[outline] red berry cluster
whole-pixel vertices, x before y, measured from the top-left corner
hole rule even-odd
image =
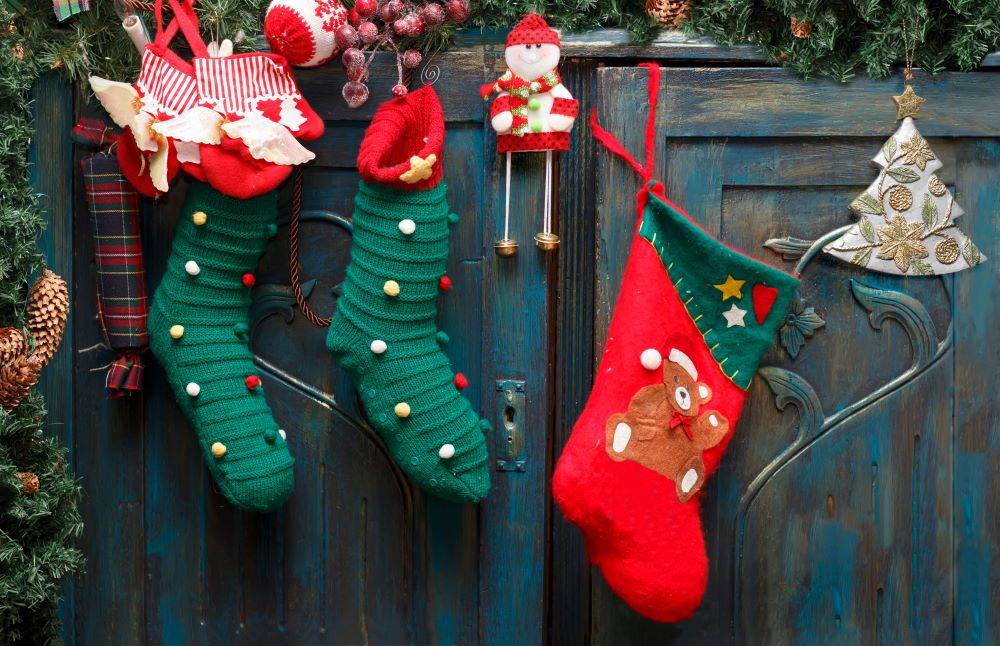
[[[408,92],[402,81],[403,69],[415,69],[422,60],[421,53],[415,49],[401,50],[399,44],[403,39],[419,37],[449,21],[456,24],[464,22],[470,15],[469,0],[444,0],[440,3],[430,0],[417,4],[410,0],[356,0],[353,7],[348,12],[348,21],[335,32],[336,46],[343,52],[341,57],[348,79],[342,90],[342,94],[349,107],[358,108],[367,101],[370,93],[366,84],[369,78],[369,67],[375,51],[386,46],[396,52],[398,77],[397,82],[392,91],[395,96],[404,96]]]

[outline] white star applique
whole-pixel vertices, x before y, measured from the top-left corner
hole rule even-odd
[[[727,329],[736,326],[745,327],[744,317],[748,311],[741,309],[734,303],[729,311],[722,312],[727,322]]]

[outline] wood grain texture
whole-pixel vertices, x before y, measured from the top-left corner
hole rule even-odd
[[[861,77],[846,85],[826,78],[803,83],[791,70],[767,68],[667,68],[664,73],[661,104],[656,131],[663,137],[727,137],[754,136],[783,137],[857,136],[885,138],[891,132],[897,110],[889,97],[901,91],[898,81],[875,81]],[[925,137],[940,136],[989,137],[995,135],[995,76],[987,72],[973,74],[949,73],[932,76],[917,70],[914,85],[927,102],[920,110],[920,131]]]
[[[963,228],[989,259],[981,270],[955,279],[952,307],[955,323],[955,351],[952,366],[955,385],[955,405],[953,410],[954,444],[954,515],[953,520],[955,573],[954,642],[962,645],[995,642],[998,634],[997,619],[1000,614],[1000,591],[996,585],[997,564],[1000,560],[1000,473],[1000,414],[998,410],[997,384],[1000,373],[1000,334],[996,322],[1000,316],[997,288],[1000,283],[1000,263],[992,261],[1000,256],[997,180],[1000,163],[1000,140],[963,141],[959,149],[956,173],[961,190],[957,198],[969,214],[960,220]]]
[[[526,410],[518,422],[523,438],[524,471],[493,471],[491,495],[480,510],[483,531],[480,549],[479,634],[480,643],[537,643],[544,638],[546,622],[545,576],[547,524],[548,446],[552,423],[551,338],[557,255],[540,252],[532,242],[533,235],[541,230],[545,171],[543,154],[514,154],[510,198],[510,235],[521,245],[515,256],[503,258],[493,254],[492,243],[503,235],[505,161],[496,152],[496,137],[491,127],[485,121],[481,130],[485,146],[483,206],[486,308],[484,313],[483,362],[485,373],[495,380],[525,380]],[[497,405],[496,392],[484,393],[483,414],[495,426],[487,439],[495,463],[498,438],[502,436],[503,410]],[[494,80],[506,69],[502,55],[485,53],[482,83]]]

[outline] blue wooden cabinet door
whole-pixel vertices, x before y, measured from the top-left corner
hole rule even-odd
[[[870,160],[896,127],[890,95],[899,93],[900,83],[802,81],[783,69],[665,68],[657,117],[656,168],[669,196],[722,241],[790,271],[804,266],[799,294],[827,322],[793,359],[775,344],[750,386],[742,418],[719,471],[705,488],[702,513],[710,563],[710,584],[703,604],[693,619],[675,626],[654,625],[629,611],[601,581],[595,585],[593,626],[595,643],[978,643],[996,638],[1000,596],[996,586],[999,432],[995,399],[1000,363],[997,298],[1000,208],[1000,87],[994,73],[948,74],[932,78],[918,73],[916,88],[927,100],[917,125],[945,166],[939,173],[968,213],[958,221],[991,260],[973,271],[942,278],[903,278],[866,273],[806,249],[822,234],[854,221],[846,207],[876,176]],[[632,232],[635,178],[624,164],[602,153],[598,161],[598,293],[595,357],[599,354]],[[646,93],[646,72],[631,67],[598,70],[598,110],[601,122],[640,155],[643,128],[635,112]],[[797,238],[777,244],[784,256],[764,247],[766,240]]]
[[[144,393],[131,398],[107,401],[100,366],[110,360],[102,351],[78,352],[101,342],[94,295],[93,249],[78,172],[73,207],[49,211],[56,225],[46,245],[52,262],[73,284],[74,318],[56,378],[50,375],[51,428],[63,435],[86,493],[82,504],[88,572],[72,583],[64,609],[68,644],[314,644],[539,643],[544,632],[548,330],[547,265],[529,252],[498,266],[491,246],[503,212],[501,169],[476,87],[502,72],[502,56],[476,51],[438,55],[424,74],[414,74],[414,87],[441,75],[436,87],[448,122],[443,166],[451,208],[462,219],[452,231],[448,273],[455,287],[440,299],[440,327],[451,337],[446,349],[454,370],[468,376],[466,395],[496,429],[486,437],[491,456],[522,464],[514,471],[492,471],[493,492],[485,505],[455,504],[426,495],[403,475],[365,419],[350,380],[325,349],[326,330],[311,325],[297,309],[289,283],[288,255],[291,181],[281,191],[279,229],[259,265],[250,313],[251,345],[276,420],[286,431],[295,462],[296,490],[280,512],[264,515],[238,512],[214,489],[193,433],[179,411],[152,356],[148,356]],[[318,156],[305,170],[299,265],[309,305],[322,316],[332,313],[350,256],[352,204],[358,181],[355,159],[362,136],[380,102],[390,97],[396,71],[391,58],[379,56],[372,70],[372,99],[358,111],[347,108],[339,94],[345,78],[338,65],[296,73],[301,90],[328,126],[324,137],[308,145]],[[144,213],[144,242],[151,291],[160,282],[186,184],[179,179],[169,195]],[[515,210],[541,204],[543,168],[539,159],[518,160],[513,191]],[[506,428],[499,382],[524,382],[524,403]],[[65,152],[69,115],[63,113],[58,129],[44,130],[40,139]],[[526,217],[514,222],[514,234],[528,242],[536,222]],[[39,96],[51,105],[64,98],[39,85]],[[78,113],[103,117],[97,106],[80,101]],[[61,155],[59,170],[68,178],[76,167]],[[50,181],[52,193],[67,194]]]

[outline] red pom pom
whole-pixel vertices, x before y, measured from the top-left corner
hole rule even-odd
[[[465,389],[468,385],[468,381],[466,377],[461,373],[457,373],[454,378],[454,382],[457,389],[461,390]]]
[[[242,284],[247,287],[252,287],[255,283],[255,277],[250,273],[245,273],[242,277]]]
[[[446,275],[441,277],[439,283],[439,287],[440,291],[449,291],[452,287],[452,282],[450,278]]]
[[[245,382],[247,389],[252,391],[260,386],[260,380],[258,376],[254,375],[249,375],[251,376],[246,377]]]

